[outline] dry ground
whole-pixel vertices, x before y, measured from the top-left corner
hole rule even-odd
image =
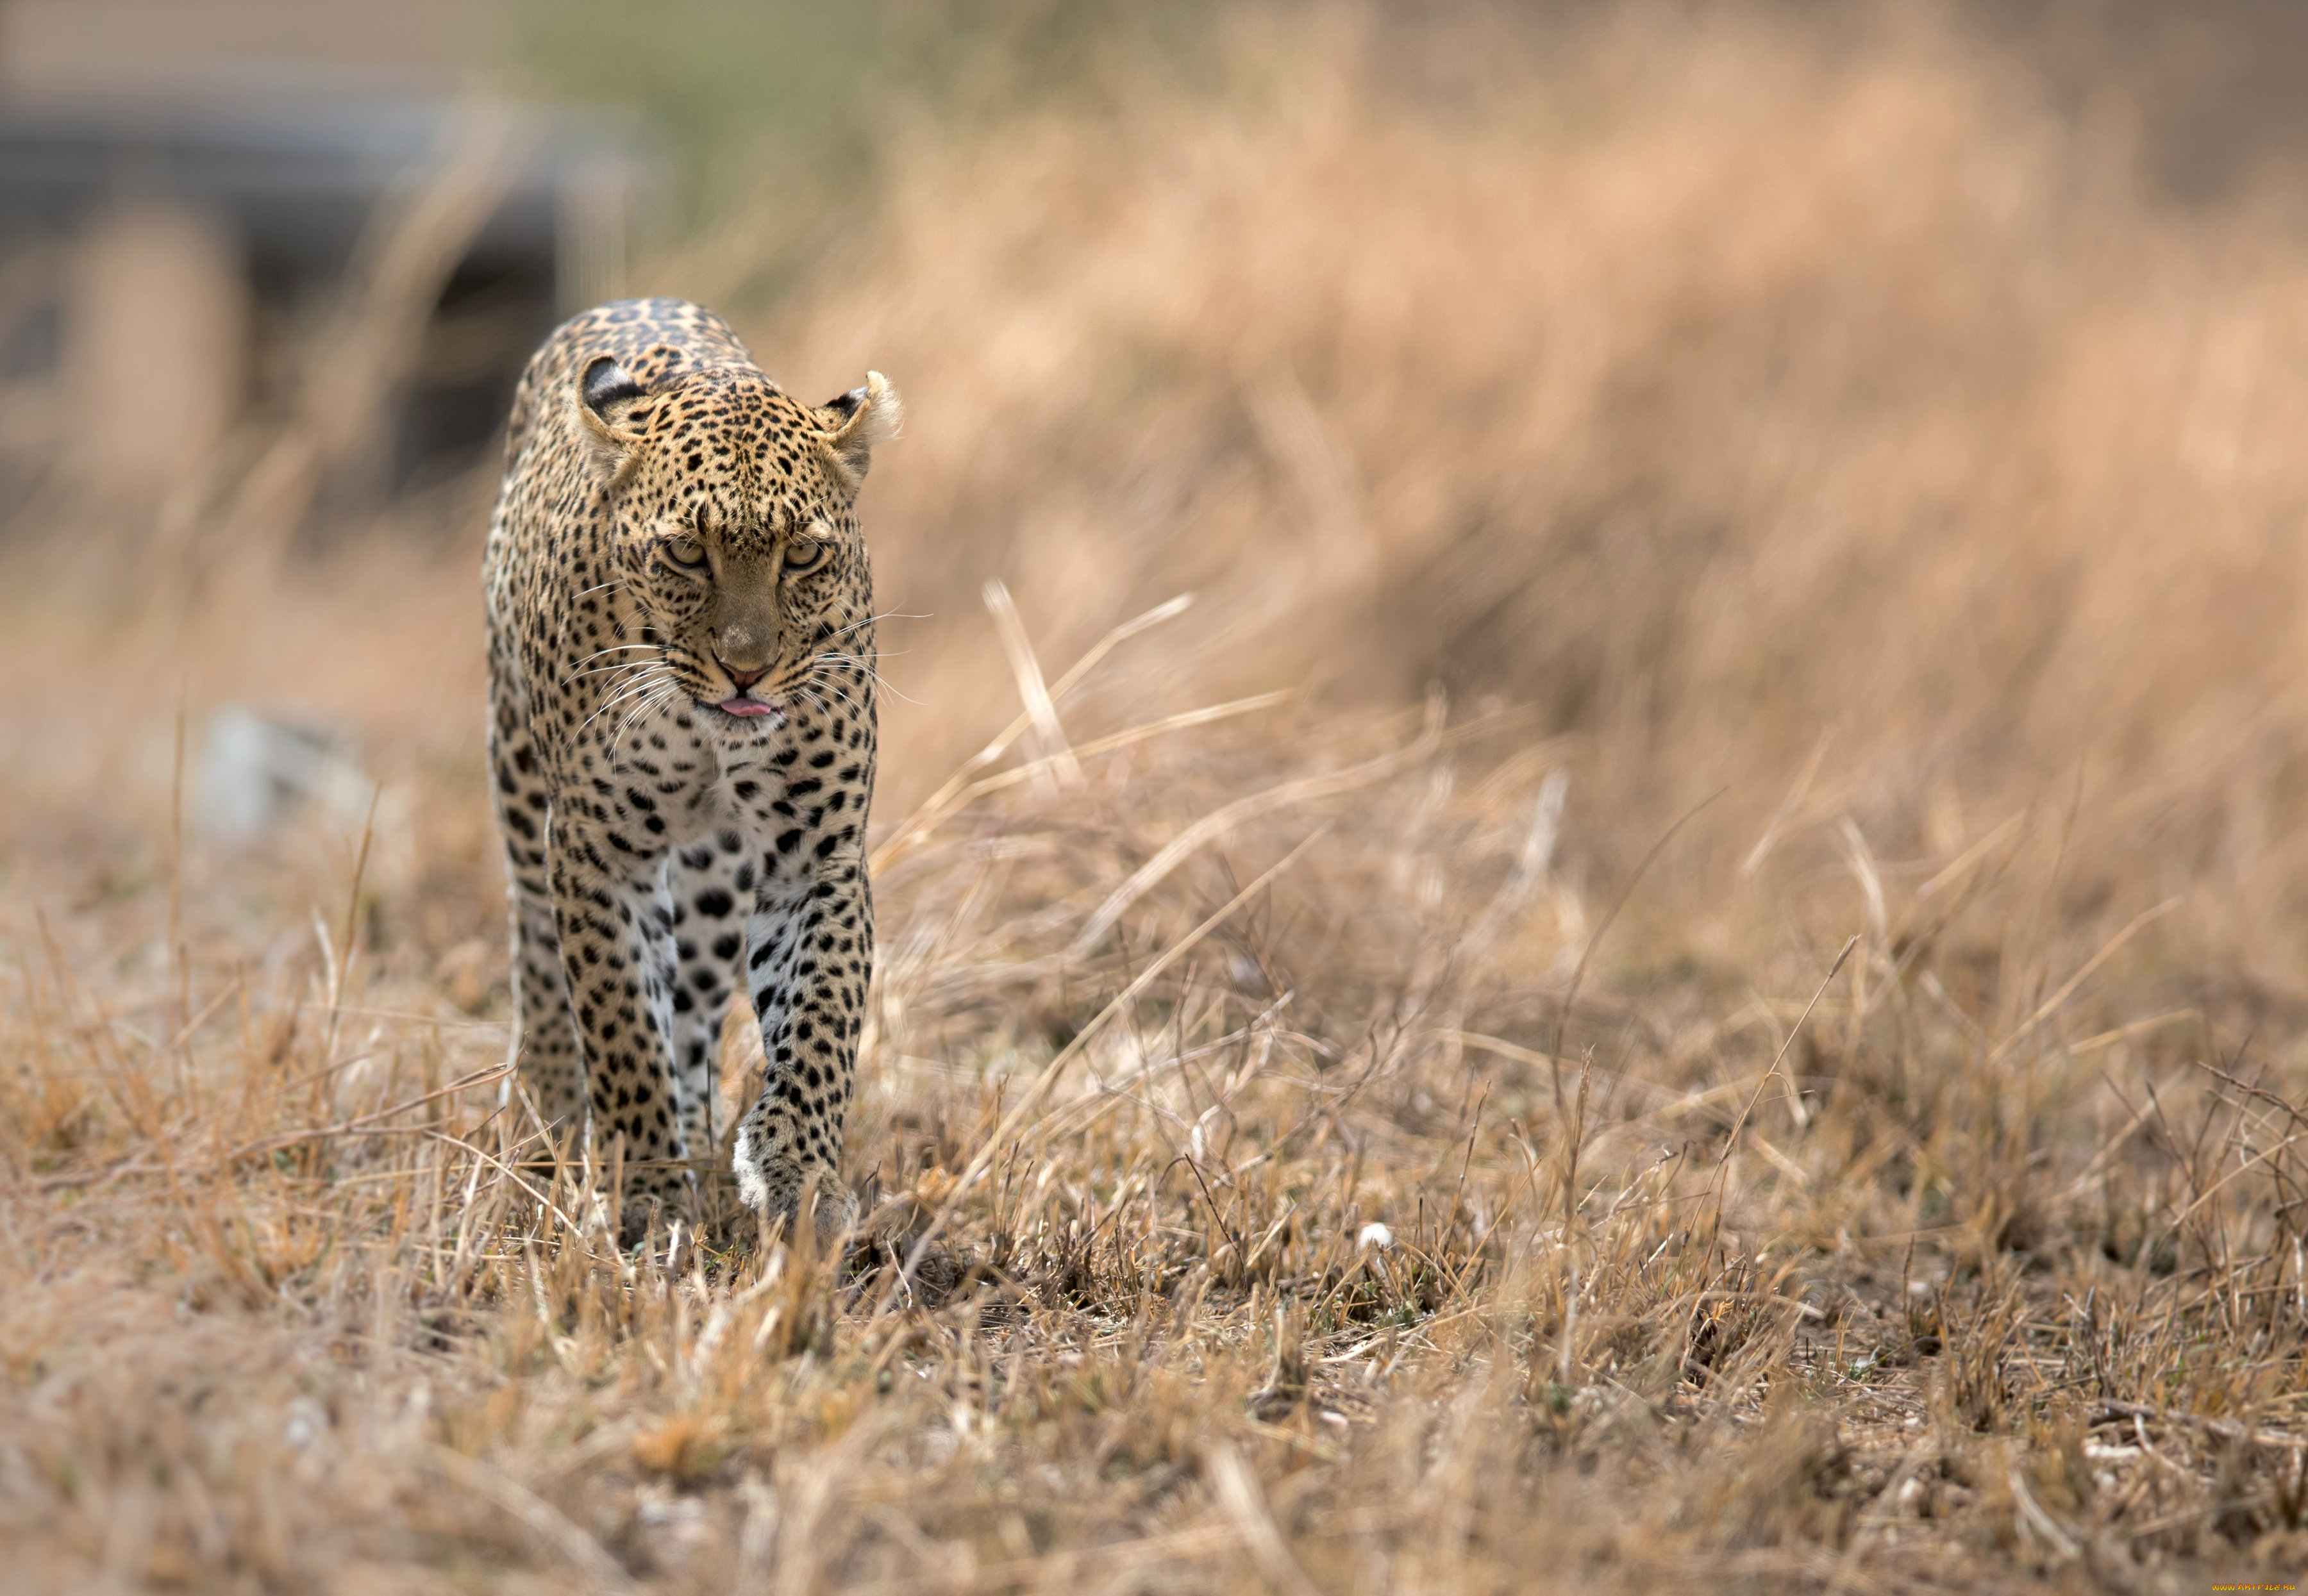
[[[866,495],[892,627],[876,862],[883,956],[847,1154],[872,1217],[839,1258],[758,1235],[726,1210],[679,1267],[607,1246],[575,1170],[536,1171],[529,1124],[504,1105],[502,901],[478,761],[478,483],[284,553],[229,473],[169,511],[160,554],[129,514],[47,498],[0,569],[0,1538],[6,1589],[934,1591],[2289,1588],[2308,1550],[2308,699],[2303,692],[2308,238],[2279,194],[2175,215],[2132,192],[2118,111],[2054,112],[1928,12],[1896,12],[1829,45],[1753,18],[1636,20],[1537,39],[1503,22],[1417,30],[1331,10],[1243,21],[1206,82],[1120,81],[1098,101],[953,137],[896,131],[879,224],[745,332],[772,369],[832,393],[870,361],[906,387],[916,425]],[[357,735],[383,796],[230,849],[195,825],[204,717],[228,701],[297,707]],[[721,298],[767,221],[745,216],[650,267],[648,287]],[[1006,579],[1064,725],[1029,729],[977,584]],[[1122,626],[1188,588],[1192,609]]]

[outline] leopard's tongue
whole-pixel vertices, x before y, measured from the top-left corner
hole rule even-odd
[[[767,716],[772,713],[772,706],[746,696],[738,696],[720,702],[717,707],[726,713],[743,717],[752,717]]]

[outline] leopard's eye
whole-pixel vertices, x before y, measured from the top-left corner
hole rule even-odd
[[[695,538],[685,535],[665,540],[660,545],[661,551],[669,562],[680,569],[690,571],[702,570],[707,563],[706,551]]]
[[[785,555],[782,568],[785,575],[805,574],[817,569],[823,564],[830,553],[830,544],[809,539],[799,539],[790,545]]]

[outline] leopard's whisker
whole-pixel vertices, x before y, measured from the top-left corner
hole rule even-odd
[[[914,699],[894,686],[868,663],[868,658],[882,656],[862,656],[845,655],[822,655],[817,656],[819,664],[828,662],[852,665],[863,670],[881,690],[888,691],[907,703],[919,705],[921,701]]]
[[[886,680],[883,678],[870,661],[882,656],[857,656],[843,654],[826,654],[818,656],[813,663],[818,666],[844,666],[862,671],[873,676],[883,685],[887,685]]]
[[[666,690],[661,689],[635,704],[626,714],[611,739],[608,756],[611,768],[615,769],[622,751],[624,737],[652,708],[663,701]]]
[[[864,706],[860,704],[845,691],[833,683],[821,682],[819,685],[825,691],[830,692],[842,702],[862,711]]]
[[[609,759],[613,769],[620,752],[624,737],[642,716],[670,701],[679,691],[677,682],[661,687],[640,701],[627,715],[611,741]]]
[[[825,633],[817,639],[820,643],[830,642],[862,627],[884,619],[925,619],[931,618],[928,614],[921,613],[883,612],[874,614],[871,614],[836,630]]]
[[[803,691],[806,691],[808,683],[814,683],[823,687],[833,693],[844,702],[851,704],[853,708],[863,709],[864,706],[857,704],[840,685],[822,673],[818,673],[804,679]]]
[[[572,662],[573,665],[582,665],[608,654],[649,648],[656,646],[646,643],[623,643],[598,649]]]
[[[593,721],[607,711],[632,699],[637,694],[645,693],[657,685],[658,679],[645,670],[635,681],[622,685],[612,694],[607,697],[578,729],[581,733],[590,726]]]
[[[596,715],[625,701],[636,693],[646,691],[659,680],[657,672],[646,665],[631,679],[605,691]],[[586,725],[590,725],[592,717],[589,716]]]
[[[859,704],[847,694],[834,689],[835,697],[841,702],[849,706],[853,713],[863,714],[867,712],[866,707]],[[832,713],[831,706],[822,698],[813,692],[812,697],[825,711],[830,717]]]
[[[565,644],[568,639],[578,613],[573,599],[585,597],[594,593],[624,586],[625,578],[619,576],[582,590],[573,596],[573,601],[564,608],[556,632],[558,639]]]
[[[645,670],[650,665],[660,662],[646,661],[624,662],[575,671],[562,679],[558,685],[566,686],[584,677],[598,674],[611,674],[626,671]]]

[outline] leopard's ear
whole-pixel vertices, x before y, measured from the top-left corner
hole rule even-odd
[[[873,447],[899,434],[903,420],[903,404],[895,388],[879,373],[868,372],[866,384],[831,401],[818,411],[824,430],[821,436],[830,453],[853,489],[862,482],[869,468]]]
[[[614,358],[604,356],[589,362],[581,375],[574,406],[582,435],[602,471],[613,478],[630,459],[650,419],[649,394]]]

